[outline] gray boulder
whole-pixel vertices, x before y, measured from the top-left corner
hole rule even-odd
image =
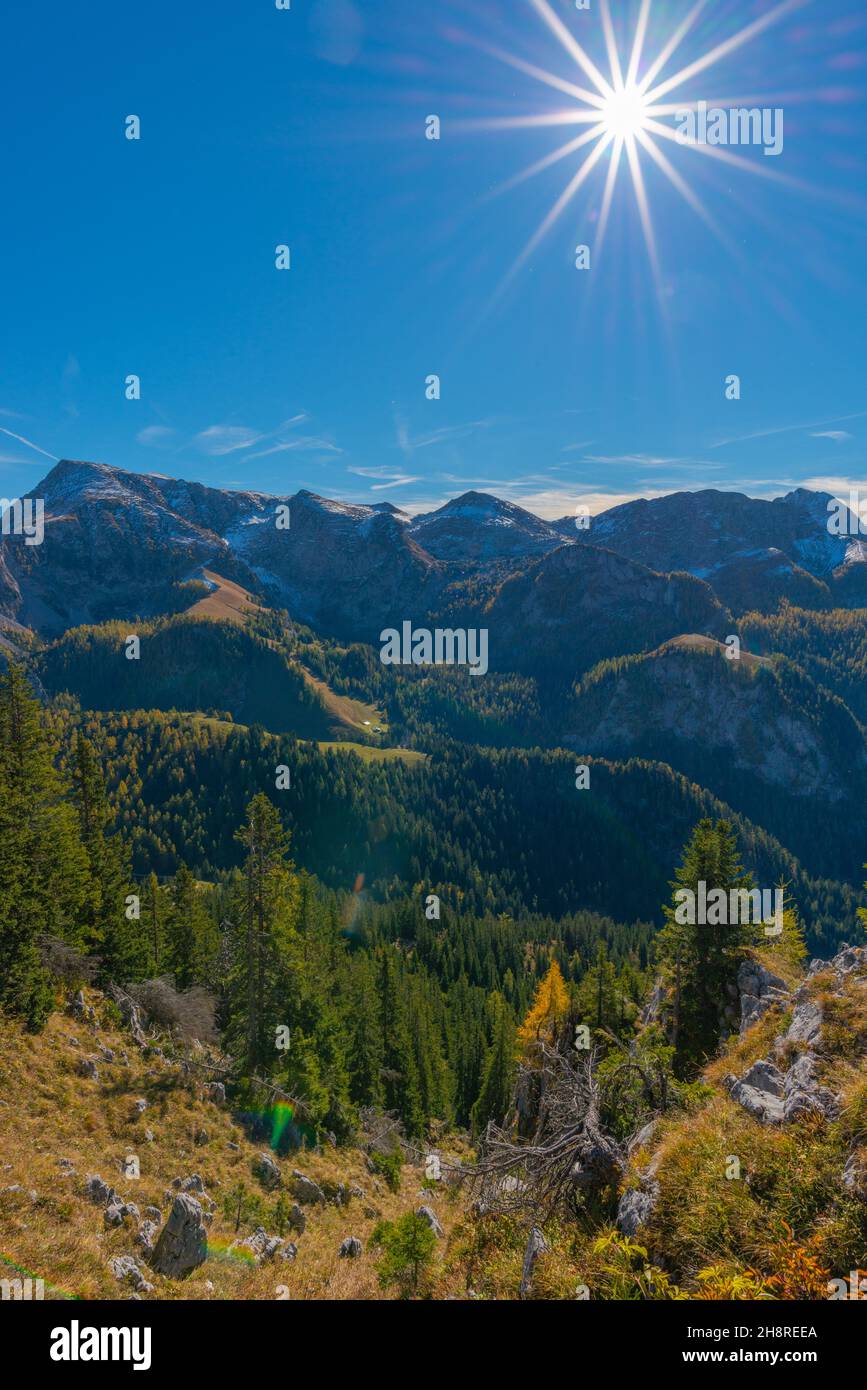
[[[340,1258],[348,1258],[353,1259],[359,1257],[363,1251],[363,1246],[361,1240],[356,1237],[347,1237],[341,1244],[338,1253]]]
[[[863,1201],[867,1198],[867,1163],[864,1156],[856,1150],[850,1154],[843,1171],[842,1178],[843,1185],[849,1194]]]
[[[130,1283],[137,1294],[153,1291],[153,1285],[147,1281],[135,1258],[129,1254],[111,1259],[108,1264],[119,1283]]]
[[[296,1201],[289,1212],[288,1223],[296,1233],[301,1234],[305,1231],[306,1225],[306,1216],[301,1206]]]
[[[189,1194],[180,1194],[175,1197],[170,1215],[160,1235],[150,1260],[151,1266],[158,1272],[172,1278],[182,1278],[203,1263],[207,1255],[207,1235],[201,1204]]]
[[[99,1080],[99,1075],[95,1059],[83,1057],[79,1059],[76,1070],[79,1075],[88,1079]]]
[[[275,1236],[269,1236],[263,1227],[258,1227],[250,1237],[234,1244],[231,1248],[251,1251],[256,1257],[258,1264],[273,1258],[280,1251],[285,1242],[280,1238]]]
[[[631,1188],[624,1192],[618,1205],[616,1221],[619,1228],[627,1237],[634,1237],[638,1230],[651,1216],[658,1196],[658,1184],[652,1184],[647,1188]]]
[[[253,1173],[267,1190],[271,1190],[278,1187],[282,1181],[279,1167],[271,1155],[263,1151],[253,1163]]]
[[[146,1220],[141,1223],[138,1233],[134,1238],[134,1243],[142,1247],[148,1257],[153,1251],[159,1230],[159,1223],[152,1220]]]
[[[761,1124],[782,1124],[784,1116],[784,1107],[781,1095],[748,1083],[746,1079],[734,1080],[730,1087],[730,1096]],[[755,1070],[755,1066],[745,1076],[750,1076]],[[760,1073],[757,1078],[761,1083],[763,1079]]]
[[[90,1175],[86,1178],[84,1191],[88,1199],[98,1205],[105,1205],[111,1201],[120,1200],[114,1188],[109,1185],[98,1175]]]
[[[181,1192],[185,1193],[194,1192],[198,1194],[204,1194],[205,1190],[203,1179],[199,1173],[196,1173],[184,1178],[177,1177],[172,1180],[172,1186]]]
[[[549,1250],[549,1246],[541,1229],[534,1226],[530,1233],[525,1251],[522,1267],[522,1276],[519,1293],[524,1298],[529,1292],[531,1287],[536,1264],[540,1256]]]
[[[297,1170],[293,1170],[292,1180],[290,1185],[292,1195],[299,1203],[307,1205],[314,1204],[325,1204],[326,1198],[320,1186],[313,1180]]]
[[[741,962],[738,970],[737,981],[741,1009],[740,1034],[744,1033],[773,1006],[786,1004],[792,998],[783,980],[769,971],[755,960],[748,959]]]
[[[832,967],[838,975],[845,976],[859,969],[867,969],[867,947],[851,947],[845,944],[831,962]]]
[[[796,1004],[789,1027],[782,1041],[784,1043],[803,1043],[812,1048],[816,1047],[820,1041],[823,1018],[820,1006],[811,999],[801,999]]]
[[[104,1215],[105,1226],[121,1226],[129,1218],[138,1220],[140,1216],[139,1209],[135,1203],[124,1203],[116,1195],[105,1208]]]
[[[741,1083],[778,1098],[784,1095],[785,1079],[783,1075],[773,1063],[768,1060],[764,1059],[754,1063],[741,1079]]]
[[[416,1210],[416,1215],[425,1221],[430,1228],[438,1238],[444,1236],[444,1231],[436,1215],[430,1207],[426,1205],[422,1205]]]
[[[804,1052],[799,1055],[788,1071],[785,1078],[785,1098],[784,1115],[786,1120],[791,1121],[813,1113],[829,1119],[837,1118],[840,1108],[839,1098],[828,1088],[817,1083],[818,1059],[813,1052]]]

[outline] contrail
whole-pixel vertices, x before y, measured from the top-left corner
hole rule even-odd
[[[27,439],[9,430],[4,427],[0,427],[0,432],[5,434],[50,459],[59,463],[59,459],[33,443]]]

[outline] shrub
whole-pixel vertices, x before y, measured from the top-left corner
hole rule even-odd
[[[401,1187],[401,1175],[402,1163],[400,1151],[396,1149],[386,1153],[376,1152],[372,1154],[371,1159],[374,1171],[383,1176],[390,1190],[395,1194],[399,1192]]]
[[[402,1297],[410,1297],[418,1293],[424,1278],[429,1270],[436,1243],[436,1236],[424,1218],[412,1212],[408,1212],[395,1221],[379,1223],[371,1236],[371,1244],[380,1247],[383,1253],[378,1272],[380,1285],[384,1288],[395,1286],[400,1290]]]

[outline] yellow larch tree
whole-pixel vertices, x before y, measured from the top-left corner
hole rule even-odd
[[[523,1052],[539,1040],[551,1041],[557,1024],[568,1014],[569,1000],[567,988],[557,961],[553,960],[545,976],[537,987],[532,1006],[518,1031],[517,1039],[520,1048]]]

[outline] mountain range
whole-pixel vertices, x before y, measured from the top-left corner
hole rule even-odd
[[[106,618],[152,617],[185,606],[179,587],[209,566],[288,609],[292,616],[342,638],[375,642],[382,627],[405,618],[449,617],[482,607],[491,617],[561,626],[570,641],[577,590],[594,609],[618,610],[615,593],[640,621],[642,604],[671,611],[670,631],[658,630],[658,641],[679,631],[677,612],[685,593],[704,611],[698,629],[711,631],[721,607],[734,613],[775,611],[782,599],[812,611],[867,603],[867,549],[863,542],[828,533],[829,495],[799,489],[770,502],[712,490],[630,502],[600,514],[584,529],[571,517],[549,524],[514,504],[473,491],[412,519],[388,502],[372,506],[344,503],[303,490],[289,497],[227,490],[97,464],[64,460],[27,496],[45,503],[44,544],[26,545],[23,536],[5,535],[0,543],[0,615],[46,634]],[[660,585],[649,576],[677,572],[693,579]],[[620,557],[622,564],[599,559],[603,551]],[[283,507],[288,520],[278,530],[277,509]],[[579,558],[577,547],[590,548],[590,558]]]
[[[771,502],[710,490],[624,504],[579,527],[571,517],[552,524],[493,496],[472,491],[416,518],[387,503],[369,506],[328,499],[306,490],[282,497],[216,488],[89,463],[62,461],[30,495],[44,502],[44,542],[35,546],[12,534],[0,540],[0,650],[27,654],[33,680],[46,696],[68,696],[90,711],[179,711],[242,730],[250,726],[328,747],[335,741],[359,748],[368,760],[432,756],[455,743],[479,748],[564,750],[623,769],[624,811],[607,804],[609,824],[625,812],[630,837],[645,835],[648,812],[636,758],[661,767],[771,836],[814,878],[855,884],[867,839],[862,789],[867,760],[861,691],[867,658],[866,547],[828,532],[829,495],[799,489]],[[478,682],[456,667],[386,669],[378,660],[381,632],[409,620],[418,625],[485,628],[489,635],[489,674]],[[520,804],[521,759],[487,776]],[[146,644],[147,661],[117,664],[130,630]],[[669,812],[661,835],[670,848],[684,828]],[[609,885],[591,905],[623,911]],[[414,852],[408,847],[389,869],[402,879]],[[336,832],[346,815],[336,802],[329,815]],[[225,737],[201,722],[196,737]],[[528,879],[525,896],[539,901],[540,888]],[[434,773],[416,772],[432,791]],[[213,865],[205,834],[202,861]]]

